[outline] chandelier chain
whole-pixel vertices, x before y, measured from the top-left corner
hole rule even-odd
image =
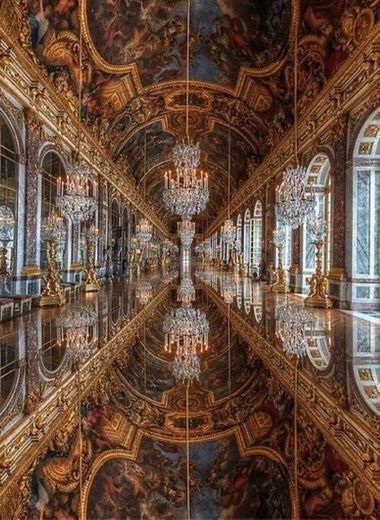
[[[190,27],[191,5],[191,0],[187,0],[187,24],[186,47],[187,45],[186,52],[186,134],[187,142],[190,143],[189,134],[189,92],[190,70]]]

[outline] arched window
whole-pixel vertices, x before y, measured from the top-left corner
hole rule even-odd
[[[57,153],[53,151],[48,151],[43,158],[41,169],[42,180],[41,193],[41,220],[42,222],[47,218],[49,214],[57,210],[56,202],[57,190],[57,183],[59,178],[63,182],[65,182],[65,171],[63,163],[61,159]],[[46,242],[42,239],[40,242],[40,249],[41,253],[40,260],[41,269],[47,269],[47,253]],[[65,247],[65,243],[58,244],[58,263],[62,264]]]
[[[245,211],[244,215],[243,232],[243,246],[244,262],[245,264],[249,264],[250,256],[250,229],[251,213],[249,208]]]
[[[353,223],[352,244],[353,248],[352,269],[353,277],[375,281],[379,281],[380,275],[380,146],[380,110],[378,110],[367,120],[360,133],[354,151],[354,161],[352,195]],[[379,287],[370,286],[364,287],[356,287],[357,297],[380,299],[380,291]]]
[[[323,268],[324,272],[328,273],[330,269],[331,245],[331,185],[330,162],[327,156],[321,153],[316,156],[311,162],[308,168],[308,182],[314,186],[316,197],[316,216],[321,217],[325,220],[327,226],[326,243],[324,247],[323,258]],[[315,247],[312,241],[310,230],[308,225],[303,225],[303,260],[304,272],[309,273],[314,272],[315,266]]]
[[[236,227],[236,238],[242,245],[242,216],[240,213],[237,218]]]
[[[4,118],[0,114],[0,205],[1,211],[10,216],[16,221],[17,215],[18,179],[18,157],[16,148],[16,144],[10,129]],[[7,250],[7,256],[8,268],[11,273],[14,270],[15,264],[16,226],[14,225],[9,230],[6,236],[2,237],[2,244]]]
[[[251,220],[251,224],[250,235],[251,239],[250,256],[250,269],[251,273],[256,272],[259,277],[260,273],[259,271],[262,255],[262,203],[258,200],[254,208],[253,217]]]
[[[120,265],[121,259],[120,254],[121,248],[122,232],[121,221],[120,206],[117,200],[113,198],[111,208],[111,218],[112,240],[112,248],[113,270],[113,274],[120,275],[121,263]]]

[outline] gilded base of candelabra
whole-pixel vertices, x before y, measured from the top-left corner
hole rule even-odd
[[[307,282],[310,286],[310,290],[309,294],[304,301],[305,306],[316,307],[321,308],[328,309],[333,307],[333,303],[331,299],[327,296],[327,279],[322,273],[322,253],[321,253],[324,243],[323,241],[315,242],[316,254],[316,271],[309,280],[307,278]]]
[[[99,283],[95,282],[97,283],[84,283],[82,287],[84,292],[96,292],[100,290],[100,286]]]
[[[41,271],[39,267],[35,265],[30,265],[28,266],[24,266],[22,270],[22,276],[29,278],[36,277],[40,277],[41,275]]]
[[[327,309],[329,309],[333,307],[333,303],[331,299],[326,295],[323,297],[313,296],[309,296],[304,300],[304,304],[305,306],[322,308]]]
[[[54,307],[63,306],[66,302],[65,297],[61,294],[57,294],[55,295],[42,295],[37,298],[33,300],[33,306],[39,307],[43,307],[54,306]]]
[[[271,290],[272,292],[283,293],[290,293],[291,291],[288,285],[287,284],[285,272],[280,266],[277,270],[276,276],[277,280],[276,283],[271,286]]]

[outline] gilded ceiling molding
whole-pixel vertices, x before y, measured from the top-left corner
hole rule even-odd
[[[364,431],[362,421],[356,421],[355,417],[342,403],[342,397],[340,389],[336,387],[332,395],[330,388],[324,386],[321,380],[315,381],[312,374],[305,370],[300,370],[298,374],[298,397],[300,406],[305,414],[341,456],[363,480],[376,499],[380,498],[379,484],[380,452],[378,433],[375,427],[368,427]],[[294,394],[294,361],[287,356],[283,351],[272,344],[254,328],[235,310],[231,308],[230,313],[232,326],[240,337],[250,345],[255,356],[259,358],[292,397]],[[227,315],[227,307],[217,293],[207,285],[203,284],[203,288],[212,301],[217,305],[222,314]]]
[[[31,461],[37,461],[47,449],[52,439],[66,424],[70,415],[77,405],[78,399],[78,380],[75,374],[69,373],[64,380],[60,377],[61,387],[53,393],[54,398],[43,401],[39,399],[35,406],[35,410],[30,416],[25,418],[23,424],[17,425],[16,431],[5,431],[0,438],[0,503],[7,494],[7,490],[17,481],[29,466]],[[113,332],[113,337],[86,362],[80,367],[81,395],[83,400],[117,358],[125,355],[125,347],[134,344],[146,321],[151,318],[168,295],[171,287],[164,287],[153,300],[132,318],[127,317],[121,320],[121,330]],[[53,380],[43,386],[44,393],[56,385]]]
[[[0,6],[0,20],[7,20],[6,27],[0,22],[0,60],[3,53],[3,72],[0,81],[5,90],[11,91],[25,105],[38,112],[39,116],[44,123],[56,132],[74,150],[77,137],[77,123],[75,113],[77,106],[77,99],[74,104],[69,104],[69,99],[65,91],[58,92],[50,82],[46,72],[41,71],[37,63],[34,54],[28,45],[28,36],[24,43],[20,42],[20,29],[29,24],[24,15],[25,6],[22,0],[15,2],[4,1]],[[85,159],[99,174],[103,176],[150,220],[165,236],[169,235],[167,228],[161,220],[157,218],[150,205],[135,188],[133,181],[126,176],[109,158],[103,147],[93,138],[86,127],[82,124],[82,154]]]
[[[371,93],[376,89],[375,99],[379,99],[378,89],[380,85],[380,79],[378,73],[380,58],[380,24],[376,24],[369,33],[368,37],[352,54],[333,77],[328,80],[320,93],[305,111],[301,117],[298,125],[300,153],[304,152],[330,128],[336,126],[343,113],[348,113],[363,103],[366,107],[364,111],[368,109],[368,98],[372,98]],[[294,129],[290,128],[276,147],[237,192],[233,195],[231,203],[231,211],[234,212],[245,204],[249,197],[263,186],[272,178],[282,174],[283,170],[292,163],[293,155]],[[227,211],[225,208],[214,221],[207,231],[206,236],[210,236],[220,227],[227,215]]]

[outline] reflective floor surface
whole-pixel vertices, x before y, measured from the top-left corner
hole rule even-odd
[[[380,474],[380,324],[336,310],[311,310],[302,334],[306,347],[300,358],[285,351],[285,334],[280,309],[297,309],[302,298],[271,293],[267,285],[227,273],[199,270],[193,275],[194,295],[184,302],[176,272],[107,283],[98,294],[84,294],[61,309],[35,311],[21,318],[1,324],[0,441],[0,518],[60,519],[191,518],[380,518]],[[200,376],[189,385],[176,378],[176,348],[165,348],[164,322],[169,314],[186,305],[205,313],[209,329],[207,345],[196,351]]]

